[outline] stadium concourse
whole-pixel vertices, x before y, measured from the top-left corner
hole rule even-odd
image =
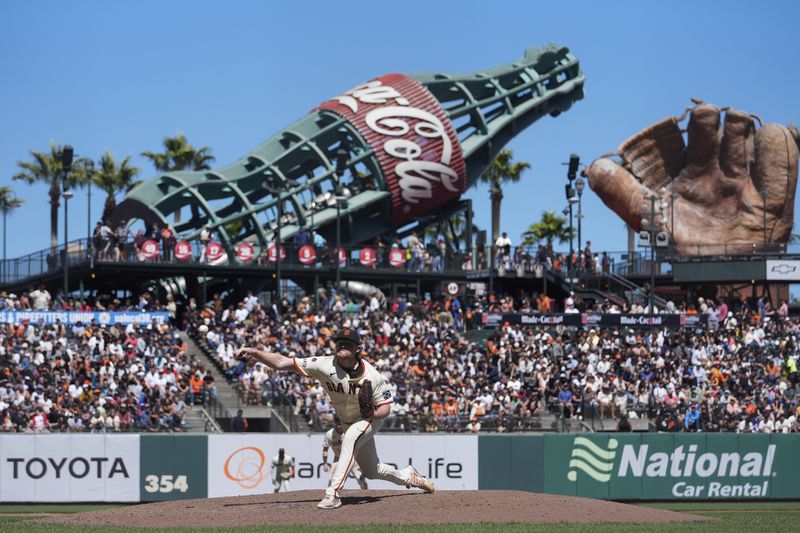
[[[1,430],[8,432],[59,432],[182,431],[188,404],[202,399],[202,394],[192,392],[206,375],[204,367],[188,352],[174,325],[156,322],[138,325],[56,324],[43,325],[24,320],[17,323],[0,324],[0,396]],[[112,297],[96,298],[89,303],[78,300],[53,299],[42,287],[20,295],[0,293],[0,310],[104,310],[111,311],[174,310],[174,301],[164,306],[144,292],[135,302],[118,300]]]
[[[437,301],[395,299],[382,309],[376,299],[357,302],[338,296],[323,300],[317,313],[308,297],[264,309],[252,293],[234,305],[224,305],[219,296],[203,309],[192,303],[186,317],[188,329],[206,324],[210,329],[203,343],[230,379],[238,383],[245,404],[292,405],[295,414],[304,416],[309,426],[320,430],[332,421],[331,406],[319,385],[294,373],[268,373],[262,366],[234,360],[233,353],[238,346],[265,344],[288,356],[304,357],[330,353],[329,337],[340,327],[358,328],[364,339],[365,354],[389,380],[396,396],[386,430],[422,432],[447,431],[488,431],[509,432],[542,429],[537,423],[543,413],[586,420],[600,418],[618,420],[617,430],[630,430],[630,418],[648,418],[659,431],[798,432],[796,392],[799,321],[789,318],[785,302],[777,311],[761,299],[751,305],[744,300],[718,306],[700,297],[696,303],[675,305],[676,312],[707,315],[707,329],[671,328],[643,330],[513,326],[505,324],[490,334],[485,344],[468,341],[463,328],[479,327],[479,312],[539,312],[549,305],[540,298],[481,301],[467,309],[456,296]],[[578,312],[581,303],[566,301],[567,310]],[[618,309],[601,305],[592,311],[615,313]]]

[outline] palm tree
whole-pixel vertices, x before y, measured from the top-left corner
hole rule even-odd
[[[211,168],[210,164],[216,159],[211,154],[210,148],[206,147],[195,148],[189,144],[184,133],[180,132],[174,137],[165,137],[163,141],[164,152],[158,153],[147,151],[140,154],[152,161],[156,170],[162,172],[167,172],[183,170],[207,170]],[[180,221],[181,213],[179,209],[174,215],[175,225]]]
[[[165,137],[163,141],[164,152],[160,153],[156,153],[151,151],[145,151],[141,155],[149,159],[153,162],[155,169],[162,172],[168,172],[182,170],[207,170],[211,168],[210,164],[216,159],[212,156],[210,148],[206,147],[196,148],[189,144],[184,133],[180,132],[174,137]]]
[[[58,245],[58,211],[60,203],[61,189],[64,179],[61,160],[62,147],[54,143],[50,143],[50,153],[34,151],[29,152],[33,161],[18,161],[17,166],[22,170],[13,176],[13,180],[24,180],[28,185],[40,182],[49,185],[50,209],[51,246],[54,251]],[[71,173],[70,182],[76,177]]]
[[[560,244],[569,241],[575,231],[568,226],[567,219],[556,215],[554,211],[544,211],[540,220],[530,226],[523,234],[523,245],[531,245],[540,243],[542,240],[546,240],[549,247],[552,247],[552,241],[556,238]]]
[[[531,168],[530,164],[526,162],[513,162],[513,152],[509,149],[503,149],[480,177],[481,182],[490,184],[490,194],[492,215],[492,245],[496,242],[499,236],[500,230],[500,210],[503,197],[502,186],[503,183],[513,183],[519,181],[522,175],[525,170]]]
[[[2,212],[3,218],[3,271],[0,275],[0,280],[4,280],[6,267],[6,231],[7,225],[6,218],[9,213],[18,208],[23,204],[23,200],[17,197],[12,191],[10,186],[0,186],[0,212]]]
[[[107,149],[99,161],[99,169],[93,176],[93,183],[107,194],[102,216],[102,220],[107,220],[116,206],[116,201],[115,197],[118,192],[129,191],[141,182],[134,178],[139,174],[140,169],[131,165],[130,164],[131,155],[126,156],[118,166],[113,154]]]

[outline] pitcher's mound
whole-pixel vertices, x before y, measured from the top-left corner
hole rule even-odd
[[[315,507],[324,495],[322,490],[263,495],[175,501],[135,505],[115,509],[57,516],[41,519],[36,523],[53,523],[108,526],[169,527],[224,527],[258,525],[300,525],[395,524],[496,523],[595,523],[599,522],[654,523],[701,521],[706,519],[697,516],[606,501],[517,491],[440,491],[433,494],[405,491],[347,491],[342,493],[343,506],[335,510],[320,510]]]

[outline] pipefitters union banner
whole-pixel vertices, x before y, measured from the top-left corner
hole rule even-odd
[[[295,460],[295,477],[289,480],[289,490],[317,489],[321,491],[327,487],[328,473],[323,470],[322,461],[323,435],[259,434],[240,434],[236,435],[208,435],[208,497],[216,497],[271,493],[274,489],[270,465],[281,447]],[[404,435],[379,435],[374,438],[380,461],[400,469],[412,463],[422,475],[432,478],[438,490],[472,490],[478,488],[478,440],[476,435],[415,435],[411,437]],[[369,480],[370,489],[398,489],[397,485],[385,481]],[[359,489],[353,473],[345,484],[345,489]],[[332,450],[329,456],[329,463],[333,461]]]
[[[19,324],[26,320],[34,324],[54,324],[58,322],[65,324],[89,324],[93,323],[103,325],[127,325],[131,323],[147,324],[155,320],[160,324],[169,320],[169,315],[165,312],[93,312],[71,311],[0,311],[0,324]]]
[[[0,435],[0,502],[63,502],[96,501],[122,502],[139,501],[139,435],[55,434],[24,435]]]
[[[617,328],[621,327],[640,328],[667,327],[671,328],[684,327],[705,327],[708,323],[708,317],[704,315],[689,315],[667,314],[654,315],[636,314],[581,314],[577,313],[549,314],[488,313],[481,313],[479,320],[486,327],[494,327],[506,324],[528,326],[555,326]]]
[[[593,435],[545,435],[544,492],[594,498],[629,500],[638,499],[658,500],[677,499],[736,499],[795,498],[800,496],[800,486],[797,482],[800,471],[800,435],[792,434],[655,434],[599,436]]]
[[[416,219],[417,216],[460,196],[466,189],[466,168],[458,136],[439,103],[427,89],[417,81],[402,74],[388,74],[357,87],[320,105],[320,109],[330,110],[347,119],[368,142],[378,160],[391,194],[393,224],[399,226]]]

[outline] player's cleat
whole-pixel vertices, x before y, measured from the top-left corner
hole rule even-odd
[[[435,490],[434,484],[429,480],[420,475],[413,466],[409,465],[405,469],[409,477],[409,481],[406,485],[407,489],[412,487],[421,489],[428,493],[433,493]]]
[[[342,503],[340,498],[336,496],[327,495],[318,503],[317,507],[321,509],[336,509],[342,506]]]

